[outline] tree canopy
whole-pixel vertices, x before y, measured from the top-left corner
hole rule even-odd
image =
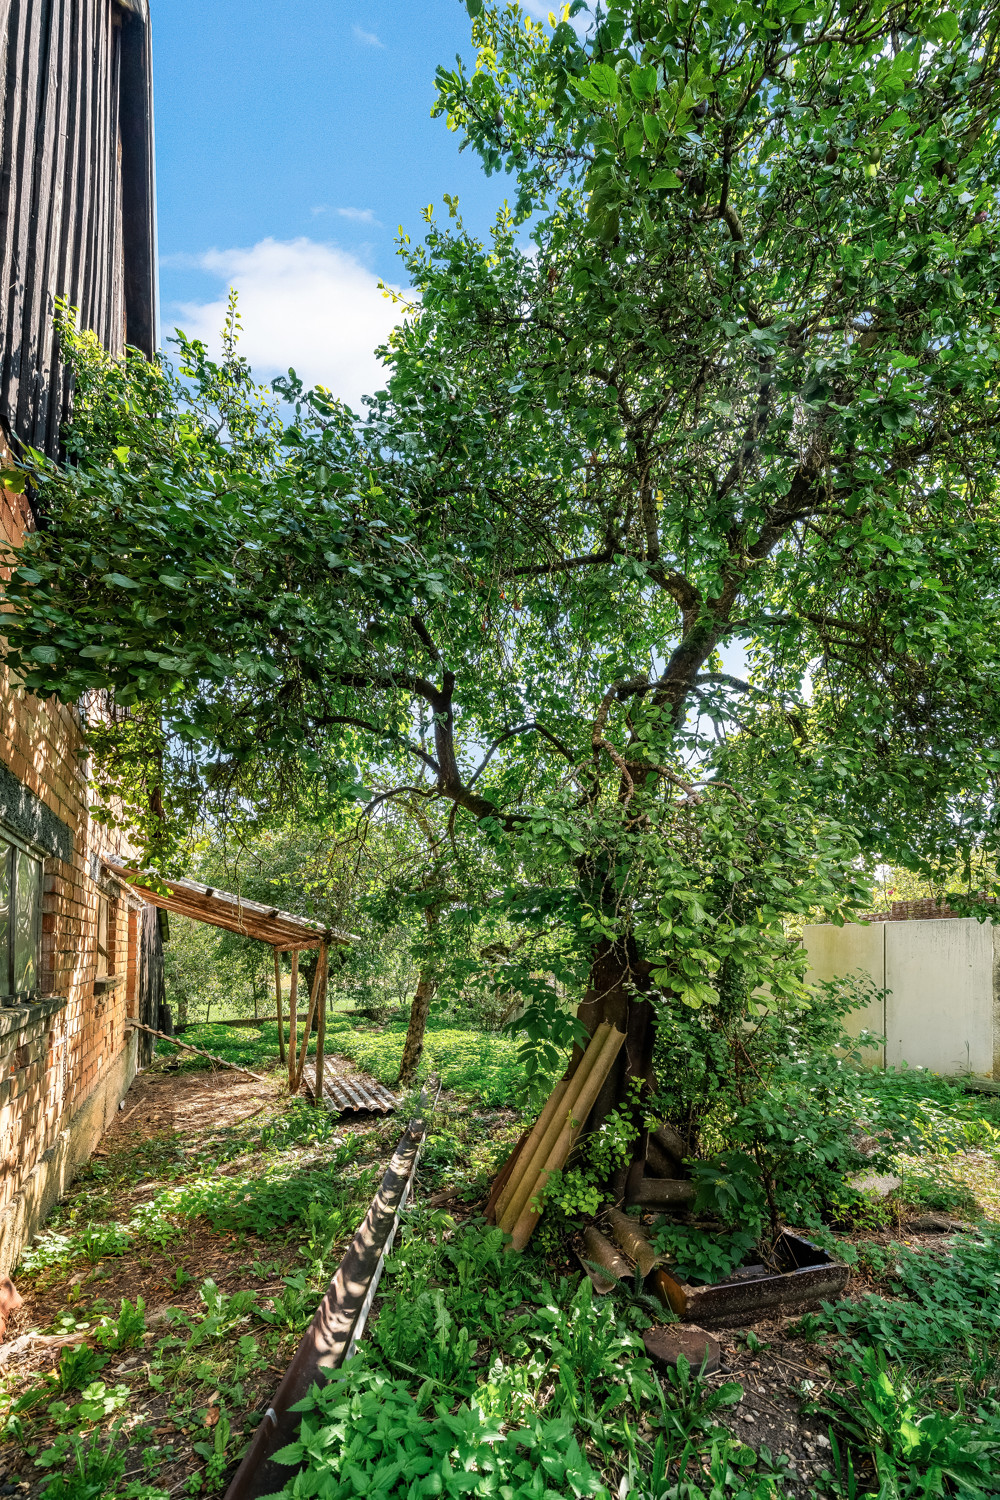
[[[8,586],[10,661],[34,692],[109,691],[119,717],[148,726],[141,793],[280,796],[306,783],[369,801],[373,771],[401,795],[442,799],[510,855],[523,915],[567,923],[591,966],[591,1006],[638,984],[694,1008],[740,1002],[765,979],[774,995],[795,994],[802,966],[781,925],[788,912],[839,912],[862,899],[860,861],[879,857],[921,868],[952,863],[995,839],[998,741],[997,347],[1000,283],[997,16],[979,5],[695,1],[568,8],[555,28],[470,0],[477,65],[438,72],[436,108],[490,170],[510,173],[514,197],[484,241],[466,229],[455,200],[401,251],[414,293],[385,352],[387,380],[360,417],[291,378],[277,387],[295,415],[283,433],[230,343],[221,366],[184,342],[184,386],[163,367],[112,367],[67,328],[80,382],[72,461],[62,468],[30,455],[28,469],[50,523],[26,541]],[[726,670],[719,652],[742,643],[751,665],[746,679]]]

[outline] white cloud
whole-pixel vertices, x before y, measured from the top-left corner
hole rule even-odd
[[[365,30],[357,24],[354,24],[352,28],[353,34],[356,41],[363,45],[382,49],[385,45],[376,34]]]
[[[289,241],[263,240],[252,247],[212,250],[198,257],[199,268],[217,274],[225,288],[210,302],[179,304],[178,323],[188,335],[201,339],[217,354],[229,286],[237,288],[243,329],[239,348],[260,378],[267,378],[293,367],[308,386],[321,383],[357,410],[362,396],[379,388],[385,379],[384,367],[373,353],[404,315],[403,308],[380,292],[377,277],[349,253],[304,237]]]
[[[372,209],[361,209],[354,207],[340,207],[335,210],[338,216],[350,221],[374,226],[378,223]]]

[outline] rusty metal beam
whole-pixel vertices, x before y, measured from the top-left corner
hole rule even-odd
[[[291,1476],[291,1469],[275,1462],[272,1454],[295,1439],[302,1417],[290,1409],[350,1355],[363,1332],[386,1257],[392,1246],[400,1213],[408,1197],[426,1133],[426,1088],[419,1099],[418,1113],[405,1130],[365,1218],[354,1237],[259,1426],[245,1456],[227,1490],[224,1500],[256,1500],[280,1490]]]

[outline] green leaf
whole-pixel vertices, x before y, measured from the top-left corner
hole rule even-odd
[[[599,97],[612,102],[618,99],[619,91],[619,82],[618,77],[614,69],[606,64],[598,62],[592,64],[587,75],[587,80],[597,92]]]
[[[931,15],[925,25],[925,33],[931,41],[954,42],[960,37],[960,28],[956,17],[952,11],[945,11],[940,13]]]

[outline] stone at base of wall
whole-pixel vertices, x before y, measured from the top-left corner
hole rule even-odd
[[[7,1207],[0,1215],[0,1277],[10,1274],[18,1260],[23,1247],[40,1227],[52,1206],[66,1191],[78,1169],[89,1157],[112,1122],[120,1101],[136,1076],[137,1033],[132,1031],[120,1053],[50,1148],[44,1153]]]

